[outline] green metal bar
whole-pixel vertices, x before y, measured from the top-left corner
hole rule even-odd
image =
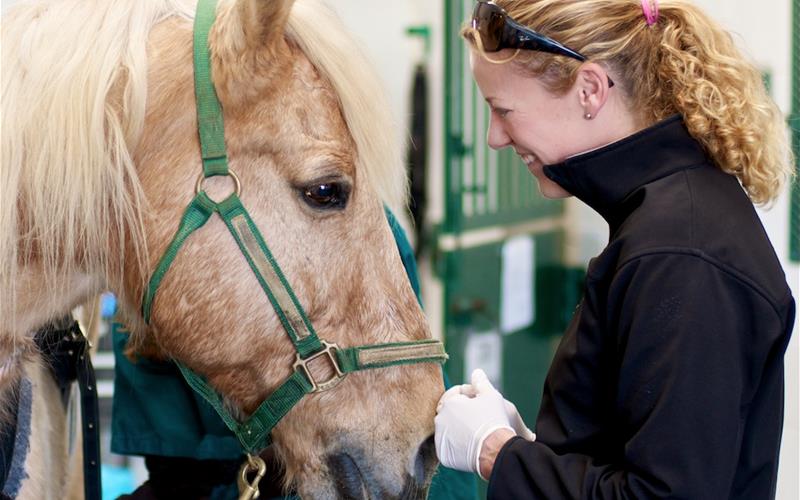
[[[527,172],[527,167],[521,162],[517,159],[518,163],[522,163],[521,170],[523,173],[525,180],[522,184],[523,188],[523,197],[524,203],[522,204],[526,207],[531,207],[535,206],[536,197],[537,193],[534,187],[532,175]]]
[[[464,78],[470,91],[470,99],[472,107],[472,150],[477,153],[481,146],[484,152],[487,149],[481,138],[481,130],[483,124],[478,121],[479,108],[478,107],[485,104],[478,102],[478,93],[471,78]],[[476,153],[472,155],[473,160],[471,164],[473,192],[471,199],[472,210],[471,215],[478,215],[478,202],[479,190],[478,177],[477,173],[481,159]]]
[[[497,195],[496,190],[497,188],[495,175],[496,169],[492,166],[496,164],[496,156],[493,151],[492,151],[488,157],[485,166],[486,191],[485,202],[485,215],[490,215],[496,212],[496,207],[494,204]]]
[[[460,143],[461,139],[456,133],[456,123],[460,127],[458,116],[460,110],[456,109],[461,101],[460,94],[460,81],[461,75],[455,71],[459,67],[460,55],[457,49],[459,42],[455,33],[458,25],[454,20],[460,13],[459,0],[444,0],[444,55],[445,65],[444,100],[444,122],[445,150],[444,159],[445,167],[444,190],[445,216],[441,226],[444,233],[454,233],[458,231],[460,216],[460,192],[457,197],[453,191],[454,177],[455,173],[458,169],[454,168],[455,159],[454,150],[456,137]],[[453,301],[453,286],[458,278],[456,255],[452,253],[445,253],[442,258],[443,268],[442,276],[445,283],[443,297],[446,310]],[[443,324],[441,326],[447,342],[448,322],[449,314],[445,313],[442,317]]]
[[[502,152],[498,152],[497,157],[497,179],[498,201],[498,206],[496,214],[500,214],[504,212],[507,207],[508,202],[507,191],[507,171],[504,167],[502,159]]]
[[[481,215],[490,213],[489,206],[489,194],[491,187],[489,180],[489,166],[491,157],[496,153],[489,147],[486,139],[489,125],[491,121],[491,111],[488,107],[485,102],[481,102],[485,111],[483,117],[480,135],[484,145],[484,153],[481,168],[482,176],[483,180],[482,201],[483,208],[480,213]],[[476,92],[476,97],[480,93]]]
[[[520,175],[520,169],[515,165],[514,158],[509,150],[507,160],[508,158],[508,167],[512,172],[512,176],[513,182],[512,186],[513,192],[513,204],[514,208],[518,208],[522,206],[521,193],[521,184],[523,180]]]
[[[460,108],[462,99],[461,85],[461,55],[458,37],[458,22],[454,22],[454,16],[460,17],[461,11],[456,0],[445,1],[445,58],[446,62],[445,83],[445,108],[444,112],[446,137],[445,152],[445,219],[443,224],[445,232],[458,234],[462,210],[461,205],[461,175],[459,158],[463,153],[463,142],[461,120],[462,112]]]
[[[509,189],[510,207],[512,211],[519,207],[519,179],[518,170],[514,168],[512,154],[511,150],[504,150],[504,168],[509,171]]]
[[[475,159],[475,151],[478,146],[475,140],[475,108],[474,99],[472,93],[472,83],[469,78],[465,76],[465,59],[468,57],[467,52],[464,48],[464,43],[460,42],[458,51],[459,55],[460,67],[462,100],[461,105],[465,109],[470,109],[469,117],[462,113],[461,119],[462,129],[463,131],[462,136],[466,139],[467,135],[466,124],[469,124],[469,137],[470,161],[469,166],[465,156],[460,158],[462,177],[461,188],[462,196],[461,194],[462,205],[460,214],[462,222],[469,219],[474,213],[474,198],[471,194],[471,190],[474,189],[474,179],[472,173],[472,169]]]

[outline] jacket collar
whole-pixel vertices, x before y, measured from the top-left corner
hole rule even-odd
[[[604,147],[569,158],[562,163],[544,166],[545,175],[595,210],[609,222],[618,218],[617,208],[624,199],[641,186],[676,172],[707,162],[706,156],[700,145],[692,138],[685,126],[681,115],[674,115],[650,127]]]

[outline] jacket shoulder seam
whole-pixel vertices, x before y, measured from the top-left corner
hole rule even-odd
[[[748,276],[740,271],[719,261],[701,250],[692,248],[670,247],[660,247],[637,252],[620,262],[616,269],[615,274],[619,273],[623,268],[642,258],[661,254],[666,255],[684,255],[702,260],[724,273],[729,275],[749,288],[764,299],[768,303],[782,323],[783,322],[778,303],[780,299],[774,298],[761,286]]]

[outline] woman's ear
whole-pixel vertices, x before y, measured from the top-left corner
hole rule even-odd
[[[608,99],[610,87],[610,81],[606,70],[600,65],[596,63],[588,62],[583,64],[580,68],[576,79],[575,88],[577,92],[580,106],[584,112],[584,118],[591,119],[598,115]]]

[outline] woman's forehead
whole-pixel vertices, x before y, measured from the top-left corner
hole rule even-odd
[[[504,98],[521,92],[525,92],[533,83],[534,78],[525,76],[514,70],[511,63],[505,63],[497,64],[487,61],[479,54],[473,54],[471,57],[471,67],[475,81],[484,97],[488,101]]]

